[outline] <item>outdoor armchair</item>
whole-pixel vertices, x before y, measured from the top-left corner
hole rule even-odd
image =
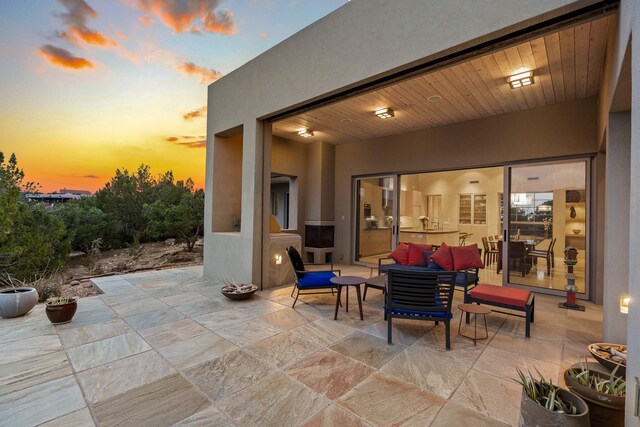
[[[330,279],[340,275],[340,270],[335,269],[316,271],[307,271],[300,255],[295,247],[291,246],[286,248],[286,251],[294,271],[296,279],[291,295],[292,298],[295,292],[295,299],[292,306],[293,309],[298,299],[301,294],[320,294],[329,293],[333,294],[337,286],[330,282]]]

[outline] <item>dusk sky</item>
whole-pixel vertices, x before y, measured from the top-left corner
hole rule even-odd
[[[154,175],[172,169],[177,179],[193,178],[197,186],[204,186],[207,85],[344,4],[345,0],[0,0],[0,148],[6,155],[15,152],[20,165],[27,173],[27,180],[40,182],[43,191],[57,191],[62,188],[95,190],[102,187],[118,168],[136,169],[140,163],[150,164]]]

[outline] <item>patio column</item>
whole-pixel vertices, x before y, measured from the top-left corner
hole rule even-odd
[[[628,250],[630,242],[629,224],[630,208],[629,192],[630,186],[631,117],[630,112],[609,113],[606,144],[605,221],[604,246],[605,250],[604,259],[603,338],[605,342],[626,343],[627,333],[627,316],[619,312],[619,299],[621,295],[627,295],[629,291],[629,255]]]

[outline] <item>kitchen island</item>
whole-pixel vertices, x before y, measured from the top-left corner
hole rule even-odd
[[[409,242],[427,244],[438,244],[445,243],[450,246],[459,246],[459,230],[451,230],[445,229],[441,230],[431,229],[424,230],[410,229],[400,229],[400,242]]]

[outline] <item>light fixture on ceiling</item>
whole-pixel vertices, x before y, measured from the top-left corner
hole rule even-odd
[[[314,135],[313,131],[307,128],[302,128],[298,130],[298,135],[306,138],[311,137]]]
[[[388,107],[384,108],[382,108],[375,111],[374,114],[378,117],[382,119],[391,118],[395,116],[394,110]]]
[[[432,95],[427,98],[428,101],[433,102],[437,102],[441,100],[443,98],[439,95]]]
[[[526,86],[530,85],[534,83],[533,71],[527,71],[517,74],[513,75],[507,78],[507,81],[510,85],[512,89],[520,88]]]

